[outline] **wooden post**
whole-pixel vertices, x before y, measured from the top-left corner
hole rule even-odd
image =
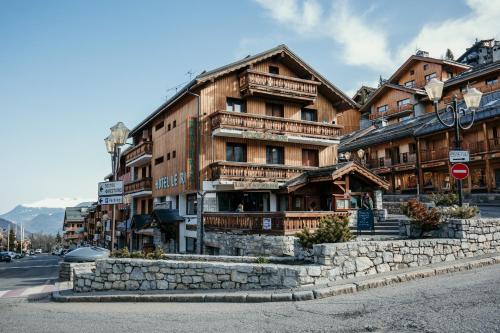
[[[492,182],[492,173],[490,161],[489,157],[490,147],[490,143],[488,137],[487,125],[485,121],[482,125],[484,138],[485,142],[485,151],[486,151],[484,155],[485,163],[485,178],[487,188],[487,192],[490,193],[492,190],[493,185]]]
[[[423,182],[423,171],[421,165],[422,161],[421,148],[421,143],[420,138],[417,138],[417,165],[416,165],[418,170],[417,173],[417,178],[419,189],[419,194],[422,194],[424,189]]]

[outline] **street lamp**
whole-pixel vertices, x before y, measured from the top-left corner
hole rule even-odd
[[[111,155],[112,162],[112,166],[113,180],[117,182],[117,177],[119,165],[120,147],[126,143],[130,131],[122,122],[118,122],[118,123],[110,128],[111,134],[107,137],[104,140],[107,152]],[[111,250],[114,250],[115,236],[116,212],[115,206],[113,203],[112,233],[111,240]]]
[[[461,150],[460,130],[466,130],[472,128],[475,118],[475,113],[480,104],[482,93],[475,88],[466,87],[467,89],[463,96],[467,108],[458,107],[457,97],[454,94],[452,102],[444,108],[444,112],[438,108],[438,103],[441,98],[444,85],[445,84],[438,79],[434,78],[429,81],[425,87],[426,92],[430,100],[432,100],[434,104],[435,112],[440,123],[444,126],[450,128],[454,128],[455,132],[455,149]],[[457,180],[457,188],[459,200],[459,205],[463,206],[462,180]],[[463,117],[471,113],[471,121],[467,124],[463,122]]]

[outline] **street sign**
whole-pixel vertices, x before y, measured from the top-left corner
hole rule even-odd
[[[452,163],[470,162],[470,158],[469,151],[463,150],[450,150],[449,153],[449,161]]]
[[[271,230],[272,228],[272,222],[271,218],[263,218],[263,230]]]
[[[99,197],[99,202],[100,204],[109,205],[119,204],[123,203],[123,196],[119,195],[120,196],[105,196]]]
[[[458,164],[454,164],[451,169],[451,173],[454,178],[458,180],[462,180],[468,177],[469,173],[469,169],[467,165],[462,163],[456,163]]]
[[[112,196],[119,195],[123,194],[123,181],[116,181],[112,182],[100,182],[98,185],[98,195],[99,197],[104,196]]]

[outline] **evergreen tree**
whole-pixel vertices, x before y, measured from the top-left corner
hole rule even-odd
[[[16,239],[15,232],[12,228],[9,233],[9,251],[14,251],[15,249],[16,244],[15,243]]]
[[[62,240],[60,233],[58,232],[56,236],[56,244],[61,244]]]
[[[454,55],[450,49],[449,48],[446,50],[445,59],[450,60],[454,60]]]

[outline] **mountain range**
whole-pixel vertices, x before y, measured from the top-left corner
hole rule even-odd
[[[18,205],[10,211],[0,216],[0,228],[7,229],[9,222],[17,224],[18,226],[23,225],[25,229],[25,233],[37,233],[52,234],[54,235],[62,231],[64,217],[65,207],[78,206],[87,204],[85,200],[77,199],[45,199],[34,203]]]

